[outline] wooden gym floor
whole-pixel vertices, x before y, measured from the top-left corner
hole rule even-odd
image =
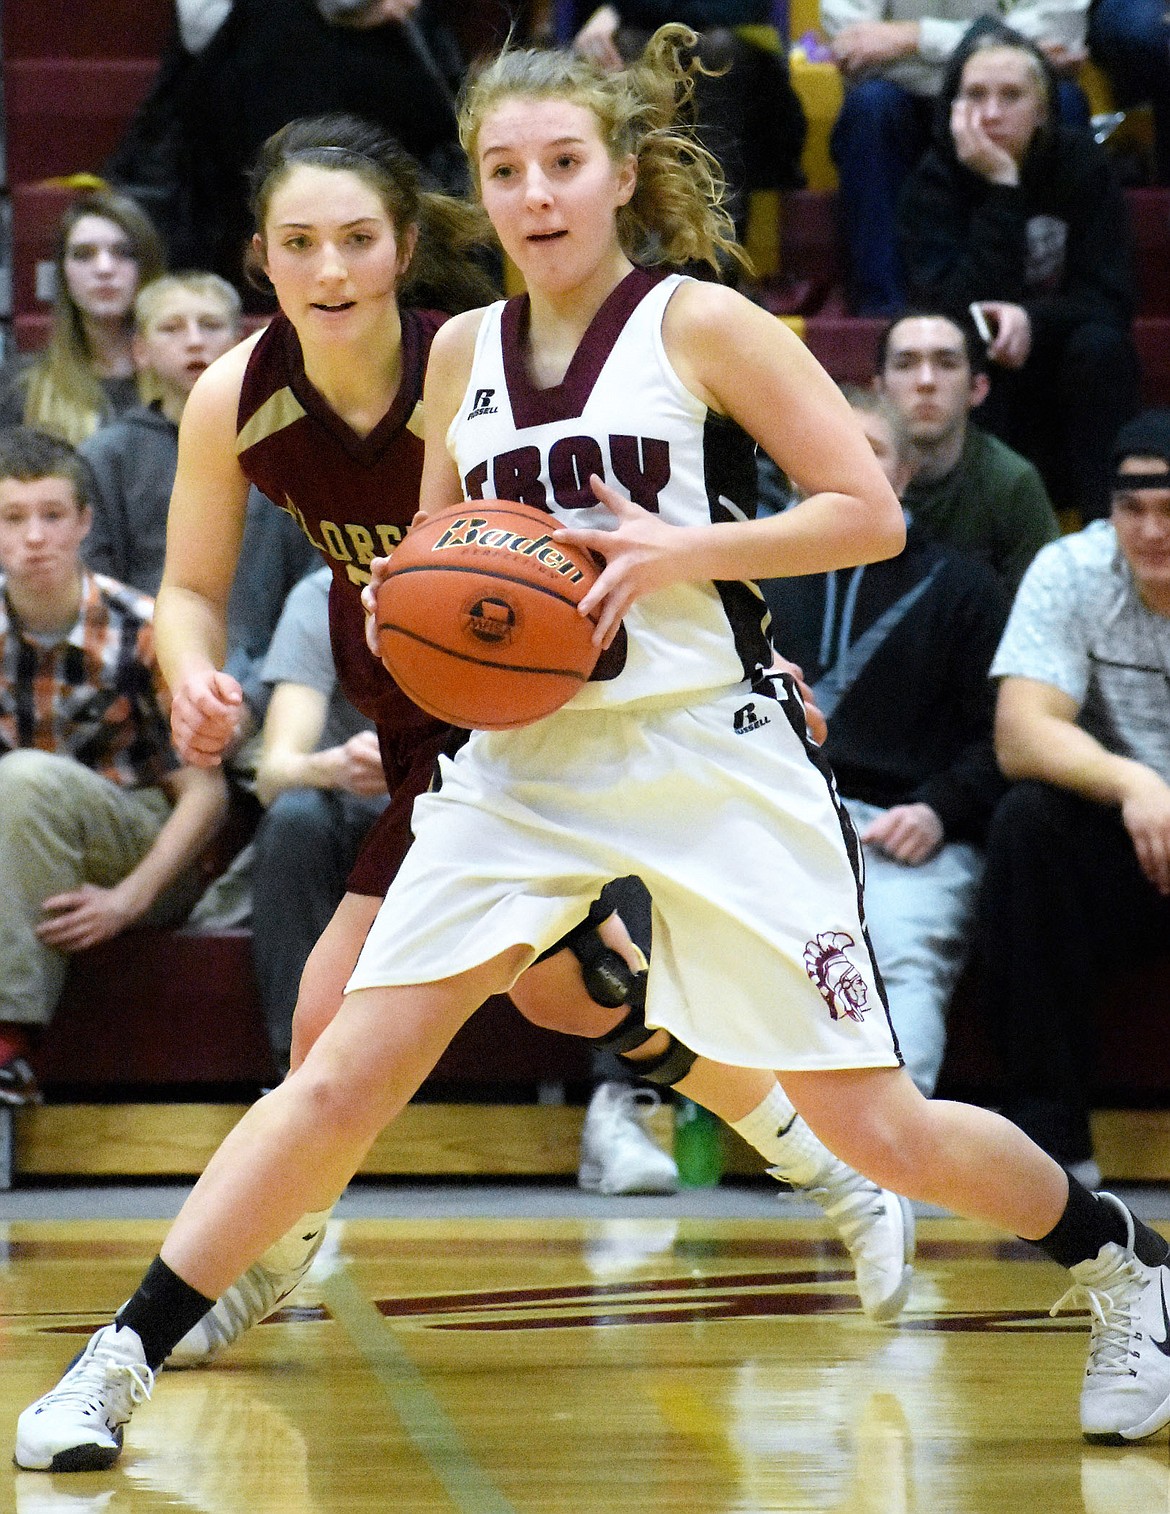
[[[898,1327],[871,1327],[857,1309],[846,1258],[806,1207],[778,1197],[737,1219],[687,1211],[686,1201],[649,1200],[651,1218],[630,1218],[637,1201],[611,1201],[620,1217],[529,1215],[458,1214],[458,1194],[442,1205],[446,1218],[411,1218],[410,1190],[399,1190],[396,1219],[344,1219],[292,1309],[253,1332],[215,1367],[165,1374],[133,1422],[122,1462],[110,1472],[68,1477],[0,1470],[0,1509],[21,1514],[143,1514],[162,1510],[230,1514],[703,1514],[827,1511],[854,1514],[1169,1514],[1170,1468],[1165,1434],[1139,1447],[1090,1449],[1080,1438],[1075,1410],[1088,1333],[1083,1313],[1048,1318],[1065,1276],[1022,1244],[948,1217],[921,1220],[917,1287]],[[18,1220],[0,1226],[0,1433],[9,1437],[19,1409],[52,1383],[84,1337],[128,1295],[166,1230],[164,1220]],[[1170,1206],[1147,1198],[1143,1213],[1170,1217]]]

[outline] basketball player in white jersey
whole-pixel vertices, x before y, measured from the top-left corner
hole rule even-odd
[[[627,873],[643,877],[653,896],[655,945],[645,1017],[699,1052],[733,1064],[779,1070],[795,1105],[830,1148],[883,1186],[1025,1235],[1066,1266],[1090,1303],[1093,1335],[1081,1399],[1082,1430],[1093,1440],[1141,1439],[1170,1421],[1170,1355],[1163,1355],[1167,1244],[1112,1197],[1087,1192],[1013,1126],[986,1110],[923,1099],[901,1066],[864,929],[856,840],[806,739],[793,685],[767,676],[764,633],[749,622],[753,578],[830,570],[897,553],[904,537],[901,510],[844,398],[786,328],[728,289],[646,270],[726,253],[731,241],[711,161],[677,123],[687,29],[664,27],[628,72],[603,76],[585,61],[553,53],[505,52],[476,79],[463,109],[463,136],[489,216],[528,285],[528,298],[454,319],[436,336],[426,388],[427,438],[422,504],[430,512],[485,491],[543,501],[570,535],[603,555],[607,566],[582,603],[608,653],[606,673],[556,714],[521,730],[474,734],[414,809],[415,843],[379,911],[337,1014],[287,1081],[248,1112],[206,1168],[137,1292],[52,1391],[20,1416],[17,1460],[67,1470],[119,1452],[122,1426],[183,1331],[300,1215],[328,1207],[466,1019],[577,922],[602,883]],[[778,517],[746,521],[738,480],[749,437],[765,447],[801,491],[802,503]]]

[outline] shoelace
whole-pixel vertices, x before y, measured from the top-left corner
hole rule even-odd
[[[1092,1319],[1092,1336],[1086,1372],[1090,1374],[1111,1375],[1131,1375],[1132,1369],[1129,1364],[1131,1327],[1129,1306],[1133,1296],[1130,1285],[1140,1284],[1140,1276],[1128,1258],[1119,1265],[1116,1292],[1076,1282],[1048,1311],[1051,1318],[1067,1308],[1086,1307]]]
[[[152,1397],[155,1373],[147,1366],[124,1362],[113,1362],[96,1353],[67,1376],[52,1396],[56,1403],[75,1402],[94,1414],[101,1414],[107,1407],[104,1401],[111,1375],[124,1374],[129,1380],[130,1408]]]

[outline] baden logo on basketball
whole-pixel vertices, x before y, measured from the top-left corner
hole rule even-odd
[[[528,724],[558,710],[587,682],[599,659],[594,615],[582,615],[579,606],[599,576],[599,560],[578,543],[552,541],[559,524],[548,512],[515,501],[499,500],[456,504],[413,525],[393,553],[377,595],[378,644],[382,660],[403,693],[435,718],[474,729],[504,730]]]
[[[583,583],[584,576],[578,566],[555,545],[547,534],[533,537],[491,526],[488,520],[481,516],[459,517],[436,539],[431,548],[432,552],[475,546],[535,559],[571,583]]]

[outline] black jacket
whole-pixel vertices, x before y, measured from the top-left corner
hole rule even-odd
[[[899,208],[899,240],[912,302],[962,315],[972,301],[997,300],[1021,305],[1028,311],[1037,340],[1056,338],[1089,319],[1127,327],[1136,308],[1137,288],[1128,213],[1123,193],[1106,154],[1086,131],[1059,125],[1042,126],[1025,157],[1018,186],[993,185],[960,162],[956,154],[949,126],[950,111],[973,34],[1003,29],[987,22],[973,29],[953,60],[939,102],[934,144],[906,182]],[[1066,244],[1059,274],[1043,283],[1029,282],[1028,226],[1044,216],[1065,227]],[[1004,32],[1014,46],[1029,46],[1013,33]]]
[[[103,168],[103,175],[135,196],[152,215],[165,236],[172,266],[210,267],[241,287],[243,254],[253,229],[245,177],[266,138],[294,118],[341,112],[362,116],[385,129],[420,162],[430,185],[460,192],[466,185],[463,157],[458,146],[455,99],[463,69],[454,38],[438,18],[437,6],[425,0],[408,25],[392,23],[362,30],[328,23],[312,0],[234,0],[228,16],[200,54],[188,55],[176,37],[163,61],[157,82]]]
[[[877,636],[865,662],[828,714],[828,736],[824,748],[843,796],[885,807],[924,801],[939,815],[947,840],[982,841],[990,815],[1005,786],[994,757],[992,734],[994,692],[986,674],[1007,617],[1007,596],[994,572],[974,558],[926,539],[912,523],[902,555],[855,570],[766,581],[761,586],[774,618],[772,636],[781,653],[800,664],[807,680],[831,705],[831,684],[822,680],[894,606],[895,623]],[[841,634],[853,603],[844,649]]]

